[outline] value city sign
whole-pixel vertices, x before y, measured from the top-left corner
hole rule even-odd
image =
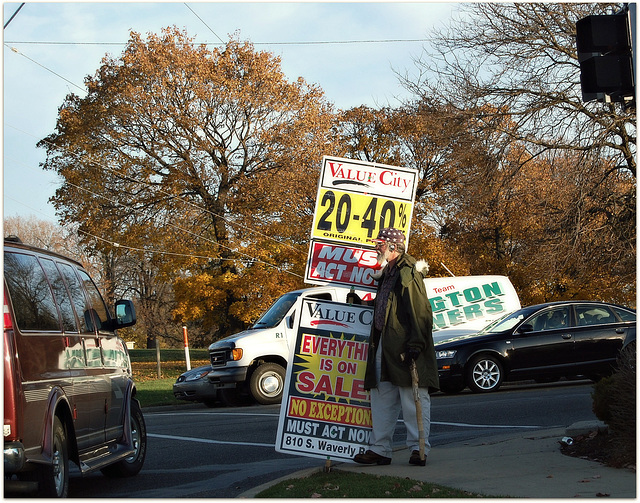
[[[368,350],[368,341],[374,308],[367,306],[354,306],[342,303],[309,299],[304,300],[300,315],[296,322],[297,327],[295,343],[291,347],[286,379],[287,387],[283,395],[276,441],[276,452],[349,461],[357,454],[365,450],[371,434],[370,392],[364,390],[364,379]]]
[[[320,177],[312,230],[310,247],[305,278],[306,282],[318,284],[335,283],[371,290],[376,287],[372,275],[377,267],[372,241],[383,227],[394,227],[403,231],[408,239],[417,183],[417,171],[393,166],[325,156]]]
[[[382,164],[325,156],[323,160],[323,166],[319,186],[326,188],[333,189],[337,188],[341,189],[412,202],[415,195],[417,171],[406,168],[401,168]]]

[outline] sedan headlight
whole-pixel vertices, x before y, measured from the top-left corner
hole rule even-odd
[[[440,351],[436,351],[436,358],[439,359],[450,359],[454,357],[457,351],[455,350],[438,350]]]
[[[192,375],[189,375],[186,379],[186,381],[192,381],[200,379],[206,376],[210,371],[206,370],[203,371],[199,372],[198,372]]]

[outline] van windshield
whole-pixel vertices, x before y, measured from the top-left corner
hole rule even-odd
[[[280,297],[259,319],[251,328],[256,329],[271,328],[277,326],[282,320],[296,300],[300,296],[300,292],[290,292]]]

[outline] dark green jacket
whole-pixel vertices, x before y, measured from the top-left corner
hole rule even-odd
[[[431,308],[423,281],[429,266],[423,262],[424,268],[417,270],[416,261],[413,257],[405,253],[398,258],[397,266],[400,270],[396,282],[390,293],[386,311],[385,325],[382,333],[383,347],[381,379],[402,387],[411,387],[411,377],[408,365],[402,361],[400,355],[406,351],[409,346],[420,350],[420,354],[416,362],[420,387],[428,387],[434,390],[439,389],[438,374],[432,332],[433,321]],[[380,336],[372,324],[367,365],[364,385],[367,390],[376,387],[375,366],[375,358]],[[386,270],[378,281],[378,290],[382,284]]]

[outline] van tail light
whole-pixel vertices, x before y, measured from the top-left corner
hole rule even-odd
[[[4,417],[4,421],[3,426],[5,443],[11,441],[16,441],[20,439],[22,435],[22,422],[23,412],[21,384],[21,375],[19,365],[17,361],[17,350],[14,337],[14,323],[5,290],[4,301],[4,314],[3,361],[4,385],[3,389]]]
[[[6,295],[4,297],[4,330],[13,330],[13,320],[9,308]]]

